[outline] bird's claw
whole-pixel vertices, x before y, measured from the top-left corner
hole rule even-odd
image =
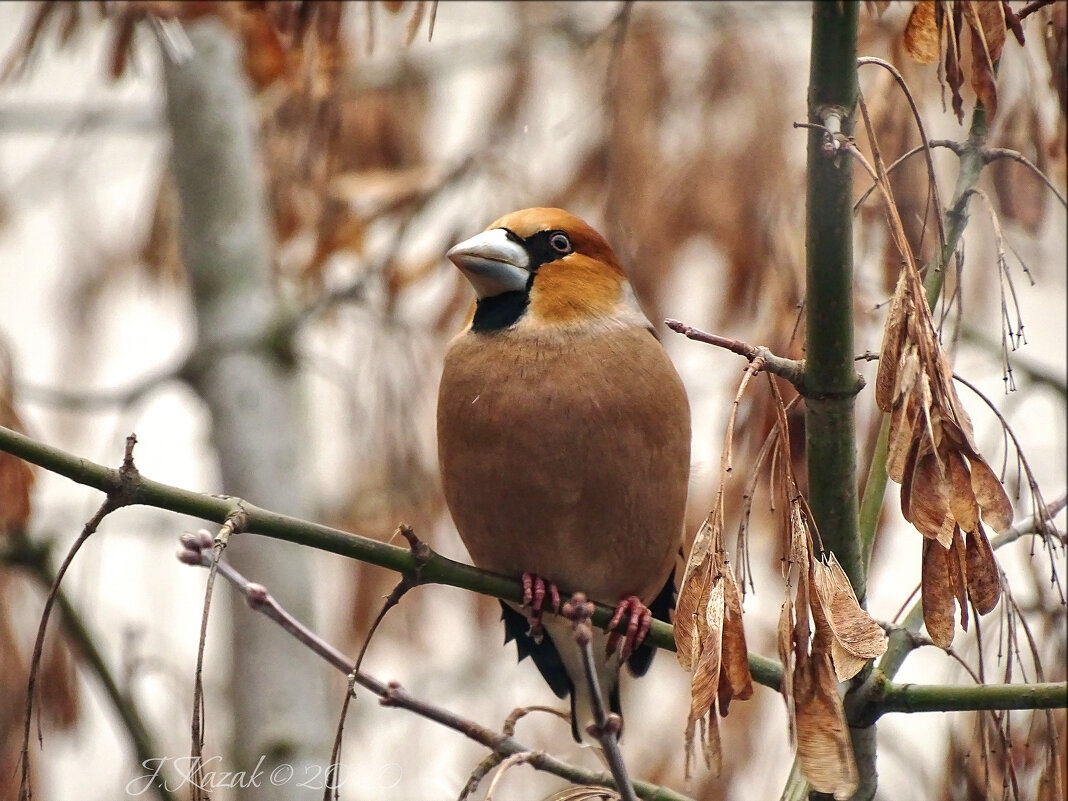
[[[539,575],[527,572],[522,575],[522,584],[523,590],[522,605],[531,608],[528,617],[529,626],[528,633],[536,642],[540,642],[544,634],[542,619],[546,597],[549,599],[549,611],[555,614],[559,614],[561,605],[559,591],[555,584],[546,581]]]
[[[618,646],[621,638],[623,642],[621,657],[623,661],[627,660],[637,647],[641,645],[651,628],[652,616],[651,612],[638,597],[632,595],[620,600],[616,607],[614,614],[607,627],[609,634],[606,646],[606,655],[613,653]],[[620,635],[616,630],[625,615],[629,617],[624,635]]]

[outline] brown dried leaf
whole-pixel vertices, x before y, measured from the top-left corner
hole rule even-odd
[[[135,18],[128,15],[121,15],[114,23],[114,36],[110,51],[109,77],[113,80],[117,80],[123,76],[132,50],[136,24]]]
[[[27,463],[7,453],[0,453],[0,535],[25,528],[31,512],[30,492],[34,479],[33,473]]]
[[[713,583],[705,611],[703,625],[699,626],[701,633],[700,655],[693,672],[691,686],[691,702],[690,715],[691,719],[699,719],[708,713],[716,699],[720,677],[724,610],[725,604],[723,583],[722,579],[717,579]]]
[[[839,681],[846,681],[859,673],[869,660],[865,658],[856,656],[846,649],[837,638],[831,638],[830,653],[836,676]]]
[[[963,123],[964,116],[963,107],[963,100],[960,89],[963,84],[963,74],[960,64],[960,52],[961,12],[959,4],[953,3],[952,12],[944,17],[945,23],[948,27],[947,38],[947,44],[944,56],[944,64],[946,81],[951,90],[952,106],[959,123]]]
[[[1062,116],[1068,115],[1068,7],[1062,3],[1055,3],[1050,6],[1045,43],[1046,56],[1050,69],[1050,83],[1056,92],[1058,97]]]
[[[890,411],[900,396],[897,390],[897,377],[906,339],[906,294],[907,288],[906,273],[902,270],[886,318],[875,386],[875,400],[881,410]]]
[[[412,14],[408,21],[406,28],[405,47],[409,47],[414,40],[426,12],[426,0],[417,0],[414,7]]]
[[[700,656],[700,640],[697,630],[698,616],[704,613],[707,591],[712,578],[713,560],[712,548],[714,533],[710,524],[711,515],[702,525],[698,531],[691,549],[683,580],[678,594],[674,627],[677,659],[684,670],[692,671]]]
[[[79,720],[78,686],[74,662],[68,645],[58,632],[59,628],[53,627],[47,632],[39,670],[38,685],[41,689],[41,702],[42,710],[52,724],[61,729],[71,729]]]
[[[948,578],[954,594],[955,601],[959,607],[961,626],[967,632],[969,619],[967,597],[967,560],[964,540],[959,528],[955,526],[947,556]]]
[[[838,680],[844,681],[855,676],[868,660],[881,656],[885,652],[888,642],[884,631],[868,613],[861,608],[847,576],[832,552],[827,562],[814,560],[812,566],[816,595],[832,635],[831,654]]]
[[[901,495],[901,505],[904,518],[910,522],[926,537],[937,538],[949,509],[948,502],[947,481],[935,452],[931,451],[918,458],[915,465],[914,472],[907,486],[903,484]]]
[[[287,67],[287,56],[277,28],[266,9],[246,6],[238,21],[244,46],[244,69],[252,83],[258,89],[263,89],[285,74]]]
[[[837,684],[829,655],[815,649],[813,654],[798,665],[794,681],[797,751],[803,774],[816,791],[833,794],[836,799],[848,799],[857,788],[858,777],[843,707],[837,689]]]
[[[982,518],[994,531],[1000,533],[1012,526],[1013,512],[1011,503],[1003,486],[986,462],[980,457],[972,457],[970,461],[971,473],[971,483],[975,498],[982,512]]]
[[[970,34],[971,58],[970,84],[987,112],[988,119],[993,120],[997,111],[997,96],[995,68],[1004,45],[1006,32],[1004,13],[1000,2],[975,2],[975,0],[963,0],[960,4]]]
[[[954,587],[949,575],[948,551],[936,542],[925,540],[923,544],[923,552],[921,572],[921,598],[924,622],[932,641],[940,647],[947,648],[952,642],[954,634]]]
[[[953,542],[953,538],[958,528],[954,518],[951,514],[947,514],[942,526],[936,539],[942,547],[948,550],[952,547]]]
[[[695,744],[695,730],[699,721],[701,726],[702,750],[706,763],[715,776],[721,771],[722,762],[716,717],[713,709],[722,680],[721,675],[724,615],[725,611],[724,584],[722,577],[716,577],[712,583],[703,615],[699,620],[695,639],[700,639],[699,649],[691,680],[691,702],[686,731],[686,776],[690,776]]]
[[[780,690],[783,695],[787,708],[789,728],[789,736],[792,741],[796,739],[796,735],[794,723],[794,661],[791,657],[792,651],[792,633],[794,625],[793,620],[794,609],[793,603],[788,594],[781,608],[777,628],[777,647],[779,659],[782,666],[782,681]]]
[[[936,3],[932,0],[920,0],[913,8],[908,19],[904,33],[904,43],[906,51],[914,60],[922,64],[933,63],[938,60],[941,50],[940,46],[941,32],[935,18],[935,11]]]
[[[718,697],[720,715],[726,717],[730,701],[734,698],[745,700],[751,697],[753,692],[752,679],[748,661],[748,653],[742,619],[741,595],[731,564],[727,562],[724,577],[725,614],[723,624],[720,682]]]
[[[914,392],[904,402],[895,407],[891,415],[887,457],[887,474],[892,480],[903,484],[906,464],[915,439],[918,434],[917,427],[920,411],[918,397]]]
[[[975,608],[981,614],[987,614],[995,608],[1001,596],[1001,588],[1000,571],[983,526],[979,523],[976,532],[967,534],[966,557],[967,581],[967,591],[968,597]]]
[[[794,500],[791,504],[789,523],[790,527],[790,551],[788,557],[790,562],[798,566],[802,575],[806,575],[808,571],[808,565],[810,558],[809,537],[800,503]]]
[[[1048,191],[1039,181],[1020,181],[1016,168],[1020,166],[1009,159],[997,159],[989,165],[998,210],[1003,222],[1009,220],[1020,226],[1030,235],[1037,236],[1045,223],[1049,204]],[[1031,160],[1041,172],[1048,174],[1051,162],[1049,149],[1040,144],[1046,137],[1038,106],[1021,98],[1007,108],[1002,107],[1001,116],[1002,133],[998,141],[1002,147],[1020,152]]]
[[[950,488],[949,493],[949,508],[953,518],[962,531],[971,532],[975,530],[979,519],[979,508],[972,486],[970,473],[964,457],[957,451],[951,450],[946,455]]]
[[[702,748],[702,755],[710,772],[713,777],[718,777],[722,770],[722,755],[721,742],[717,718],[713,715],[709,715],[703,718],[697,719],[692,718],[688,721],[685,738],[686,759],[685,764],[685,776],[687,780],[691,779],[698,726],[700,727],[700,737]]]

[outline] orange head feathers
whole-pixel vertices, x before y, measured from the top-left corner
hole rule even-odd
[[[491,331],[516,326],[532,329],[572,328],[601,324],[647,325],[620,264],[608,243],[588,224],[564,210],[553,208],[530,208],[503,216],[481,233],[453,247],[447,254],[473,285],[478,296],[472,327],[476,331]]]

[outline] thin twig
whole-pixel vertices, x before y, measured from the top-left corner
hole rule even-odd
[[[456,801],[466,801],[478,788],[481,782],[488,773],[502,763],[505,757],[501,753],[492,752],[474,768]],[[510,737],[514,735],[516,726],[519,719],[533,712],[543,712],[554,715],[565,721],[570,721],[569,716],[560,710],[544,706],[535,705],[527,707],[520,707],[512,711],[505,720],[502,729],[502,733]]]
[[[217,574],[242,592],[252,609],[263,614],[278,624],[288,633],[331,665],[377,696],[384,707],[402,708],[454,730],[497,753],[509,756],[521,753],[529,753],[527,762],[537,769],[554,774],[573,782],[612,788],[616,785],[609,773],[589,771],[567,763],[547,753],[530,749],[511,736],[497,732],[431,703],[412,696],[397,682],[384,682],[362,671],[356,671],[354,663],[343,653],[308,628],[277,603],[264,586],[249,581],[227,562],[218,561]],[[207,567],[212,565],[212,555],[193,534],[181,537],[182,550],[178,558],[185,563]],[[633,787],[639,797],[648,799],[655,798],[665,801],[687,801],[685,797],[665,787],[635,780]]]
[[[116,407],[123,407],[131,405],[168,381],[181,379],[184,366],[180,365],[172,369],[163,371],[139,380],[126,387],[96,391],[88,390],[76,390],[72,391],[21,383],[18,388],[21,399],[28,403],[44,405],[82,412],[109,411]]]
[[[1044,511],[1027,519],[1021,521],[990,540],[991,548],[995,550],[1000,548],[1028,535],[1053,536],[1059,540],[1062,547],[1068,544],[1068,533],[1050,529],[1050,525],[1042,523],[1042,519],[1050,520],[1068,505],[1068,496],[1063,494],[1058,498],[1045,505]]]
[[[1016,17],[1018,20],[1022,20],[1033,13],[1046,6],[1052,4],[1055,0],[1033,0],[1016,13]]]
[[[355,673],[359,671],[373,636],[389,610],[398,604],[403,595],[419,583],[418,576],[404,574],[384,601],[383,605],[373,622],[364,640],[355,662],[354,672],[349,676],[348,688],[342,705],[329,764],[333,766],[339,764],[343,736],[344,726],[351,700],[354,696]],[[418,564],[425,563],[429,558],[429,548],[417,538],[410,526],[403,524],[398,527],[396,533],[405,537]],[[340,782],[325,782],[323,801],[339,798]]]
[[[585,676],[590,693],[594,722],[587,730],[600,744],[622,801],[636,801],[634,789],[630,781],[618,742],[622,721],[618,714],[605,709],[592,650],[592,627],[590,623],[593,608],[583,593],[575,593],[563,609],[563,615],[572,621],[574,636],[582,657]],[[572,721],[576,726],[581,725],[581,721]]]
[[[759,368],[783,377],[796,387],[799,393],[804,394],[804,362],[777,356],[764,346],[752,346],[745,343],[700,330],[674,319],[665,319],[665,324],[668,328],[693,340],[723,348],[742,356],[751,362],[760,361]]]
[[[194,679],[193,706],[191,720],[191,798],[195,801],[209,801],[202,776],[203,764],[204,722],[205,710],[202,672],[209,617],[214,583],[222,552],[226,547],[232,534],[243,529],[248,520],[246,516],[238,512],[231,515],[214,538],[207,531],[201,531],[197,540],[206,553],[210,547],[209,575],[206,584]]]
[[[1068,207],[1068,201],[1059,191],[1048,176],[1032,162],[1019,152],[1008,148],[982,147],[979,152],[984,164],[1000,159],[1009,159],[1021,164],[1031,170],[1049,189],[1063,206]]]
[[[97,511],[85,524],[79,536],[69,550],[60,566],[47,596],[40,620],[28,675],[25,702],[23,739],[21,757],[20,799],[28,801],[33,798],[29,769],[29,743],[32,724],[34,695],[49,619],[63,579],[73,560],[85,542],[97,529],[107,514],[131,503],[131,487],[137,483],[138,475],[133,459],[133,449],[137,441],[136,436],[132,434],[127,437],[122,467],[118,470],[118,483],[109,490],[106,498]],[[43,746],[42,736],[38,731],[38,744]]]
[[[942,206],[933,161],[931,155],[931,145],[913,96],[900,72],[891,64],[881,59],[873,57],[862,57],[857,60],[858,65],[870,64],[879,66],[888,71],[893,77],[905,96],[912,112],[921,140],[921,148],[924,152],[928,176],[928,180],[934,207],[940,250],[945,248],[946,242],[945,224],[942,211]]]

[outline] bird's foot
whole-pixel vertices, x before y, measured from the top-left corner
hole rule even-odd
[[[522,575],[523,596],[522,604],[530,609],[528,616],[529,627],[528,633],[536,642],[540,643],[544,635],[544,630],[542,624],[542,617],[546,599],[549,599],[549,611],[558,615],[561,605],[559,591],[555,584],[546,581],[537,574],[527,572]]]
[[[631,595],[620,600],[616,607],[615,612],[606,629],[610,633],[606,646],[606,655],[611,654],[618,646],[621,638],[623,642],[621,657],[624,662],[644,640],[651,627],[652,615],[648,607],[636,596]],[[628,618],[625,634],[621,635],[616,630],[626,614]]]

